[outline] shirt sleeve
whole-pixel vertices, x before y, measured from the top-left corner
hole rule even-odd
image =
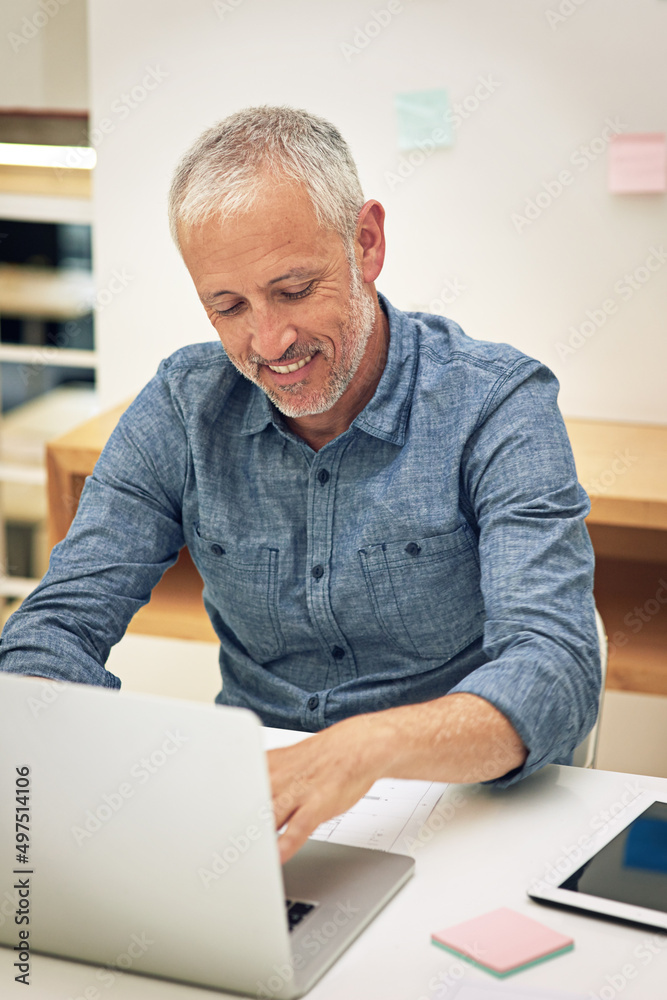
[[[489,701],[509,719],[529,751],[524,766],[493,782],[504,787],[551,762],[569,763],[573,749],[581,742],[596,720],[600,690],[600,660],[593,594],[594,555],[584,520],[591,507],[586,493],[579,484],[568,436],[557,404],[558,380],[546,367],[525,361],[493,388],[476,429],[466,446],[463,462],[463,488],[478,535],[482,593],[485,607],[484,650],[490,661],[470,673],[451,691],[473,693]]]
[[[181,507],[187,452],[183,423],[159,372],[122,416],[84,487],[76,516],[65,539],[53,548],[48,571],[40,584],[9,619],[0,638],[0,670],[119,688],[121,681],[104,667],[112,645],[119,641],[136,611],[149,600],[154,585],[175,561],[184,542],[181,521]]]

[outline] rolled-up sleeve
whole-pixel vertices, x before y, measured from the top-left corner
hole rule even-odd
[[[184,542],[180,515],[187,447],[183,427],[165,384],[159,375],[152,380],[120,420],[83,489],[77,513],[65,539],[53,548],[48,571],[39,585],[8,620],[0,641],[0,670],[119,688],[120,680],[104,667],[111,647],[120,640],[136,610],[148,602],[152,590],[167,568],[174,563]]]
[[[558,382],[549,369],[522,364],[491,391],[476,429],[466,447],[462,468],[463,486],[478,532],[481,584],[485,608],[484,650],[490,661],[470,673],[452,691],[473,693],[489,701],[508,718],[529,751],[523,767],[494,782],[506,786],[550,762],[566,762],[597,719],[600,685],[600,661],[593,595],[594,555],[584,520],[590,509],[588,497],[579,484],[568,436],[557,404]]]

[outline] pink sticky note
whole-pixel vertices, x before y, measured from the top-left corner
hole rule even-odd
[[[432,942],[501,977],[572,949],[574,945],[573,939],[556,932],[542,923],[508,908],[501,908],[438,932],[432,935]]]
[[[667,141],[664,133],[636,133],[616,135],[611,139],[609,149],[609,190],[614,193],[629,193],[664,192],[667,188]]]

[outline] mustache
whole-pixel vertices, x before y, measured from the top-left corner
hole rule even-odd
[[[313,355],[320,352],[324,353],[321,345],[307,345],[293,344],[287,350],[279,359],[266,359],[257,355],[250,355],[247,360],[250,363],[257,365],[280,365],[287,364],[296,359],[300,359],[308,355]]]

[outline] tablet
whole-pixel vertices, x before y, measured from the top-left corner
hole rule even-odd
[[[529,897],[539,902],[557,905],[660,929],[667,930],[667,801],[643,792],[585,844],[567,866],[560,864],[557,871],[552,867],[552,876],[533,884],[528,891]]]

